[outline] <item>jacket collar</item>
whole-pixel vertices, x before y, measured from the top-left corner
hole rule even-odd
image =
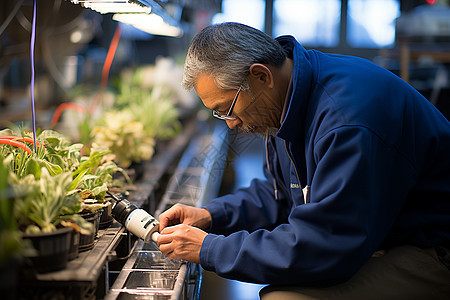
[[[288,57],[292,57],[294,63],[290,93],[290,97],[287,106],[286,114],[278,131],[276,136],[288,141],[294,141],[300,138],[304,138],[305,127],[304,128],[308,99],[312,89],[313,79],[313,68],[311,62],[311,54],[291,36],[280,36],[282,37],[275,38],[288,53]]]

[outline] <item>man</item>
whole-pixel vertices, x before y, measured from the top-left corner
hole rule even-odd
[[[195,89],[206,107],[212,110],[215,117],[225,120],[229,127],[266,135],[266,180],[254,180],[248,188],[211,201],[203,209],[176,205],[159,216],[161,233],[158,240],[161,251],[171,259],[178,258],[201,264],[204,268],[227,278],[270,285],[260,292],[262,299],[447,299],[450,295],[450,273],[448,261],[450,240],[450,124],[440,112],[408,84],[390,72],[366,60],[354,57],[326,54],[312,50],[306,51],[292,36],[282,36],[275,40],[256,29],[238,23],[225,23],[204,28],[192,41],[185,63],[184,86]]]

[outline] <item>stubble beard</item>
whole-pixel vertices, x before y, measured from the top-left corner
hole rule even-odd
[[[260,106],[252,109],[256,109],[255,110],[250,118],[246,117],[246,122],[239,129],[244,132],[256,134],[262,136],[268,136],[266,135],[276,136],[279,129],[275,126],[279,123],[279,119],[281,116],[281,111],[278,107],[271,105],[271,101],[267,101],[267,99],[270,99],[270,95],[266,95],[262,94],[256,96],[252,93],[250,93],[252,100],[248,107],[258,104]],[[250,125],[252,124],[262,124],[260,125]]]
[[[272,136],[276,136],[277,133],[279,129],[274,127],[268,127],[256,126],[247,125],[240,127],[240,131],[241,130],[246,133],[249,133],[256,134],[256,135],[264,137],[268,135]]]

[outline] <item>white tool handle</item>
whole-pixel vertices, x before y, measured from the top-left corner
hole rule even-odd
[[[160,233],[156,231],[154,232],[153,232],[151,236],[151,240],[155,242],[156,243],[157,243],[158,235],[159,237]]]

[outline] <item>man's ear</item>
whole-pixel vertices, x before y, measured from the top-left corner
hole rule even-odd
[[[249,73],[250,81],[257,85],[261,85],[261,84],[269,88],[273,88],[274,84],[273,76],[272,73],[268,67],[263,64],[257,63],[255,63],[251,65],[249,69]]]

